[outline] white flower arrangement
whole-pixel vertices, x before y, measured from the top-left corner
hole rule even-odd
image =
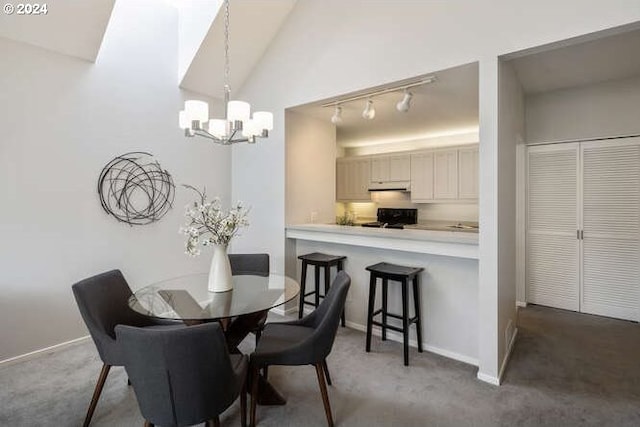
[[[194,190],[198,195],[200,199],[185,207],[185,215],[186,221],[184,226],[179,228],[180,233],[188,237],[185,245],[186,253],[192,256],[196,256],[200,254],[199,243],[203,246],[216,245],[227,245],[238,232],[240,228],[249,225],[247,217],[249,210],[239,201],[227,212],[223,211],[220,199],[216,196],[211,202],[207,201],[206,190],[201,191],[189,185],[183,185],[187,188]]]

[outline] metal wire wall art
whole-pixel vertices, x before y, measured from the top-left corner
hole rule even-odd
[[[132,225],[145,225],[159,220],[172,208],[175,195],[175,186],[171,175],[159,165],[150,153],[144,152],[129,152],[116,157],[106,164],[99,176],[97,189],[103,209],[119,221]]]

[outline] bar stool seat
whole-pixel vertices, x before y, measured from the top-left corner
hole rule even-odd
[[[370,272],[370,282],[367,321],[366,351],[370,353],[371,347],[372,325],[382,327],[382,340],[386,340],[386,330],[389,329],[403,333],[404,365],[408,367],[409,361],[408,351],[409,335],[409,328],[411,324],[416,323],[418,351],[422,353],[422,328],[419,291],[419,275],[424,269],[420,267],[410,267],[383,262],[366,267],[366,270]],[[388,286],[389,281],[400,282],[402,289],[402,315],[391,313],[387,310]],[[377,281],[379,277],[382,281],[382,308],[374,310]],[[409,282],[411,280],[414,300],[414,316],[409,318],[408,296],[409,290]],[[398,327],[388,323],[388,317],[402,320],[402,327]],[[382,318],[380,322],[373,319],[380,314]]]
[[[298,256],[298,259],[302,260],[301,287],[299,302],[299,318],[302,318],[305,304],[313,306],[317,308],[320,304],[320,298],[323,298],[328,293],[330,285],[330,270],[332,266],[336,266],[338,272],[343,270],[343,263],[347,256],[326,254],[317,252],[307,254]],[[314,267],[315,287],[314,291],[306,292],[306,282],[307,270],[309,265]],[[320,294],[320,271],[322,268],[324,272],[324,294]],[[343,309],[341,317],[341,323],[344,328],[345,325],[345,314]],[[313,301],[307,301],[307,296],[314,296]]]

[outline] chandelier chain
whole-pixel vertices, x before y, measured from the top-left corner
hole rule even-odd
[[[225,54],[224,82],[225,98],[228,98],[230,92],[229,79],[230,72],[229,49],[229,0],[225,0],[225,7],[224,28],[225,36],[224,34],[225,46]]]

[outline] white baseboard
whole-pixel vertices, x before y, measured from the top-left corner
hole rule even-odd
[[[478,366],[478,360],[474,358],[444,349],[423,343],[424,350],[449,358],[469,364],[474,366]],[[403,336],[394,331],[387,331],[387,339],[397,342],[403,342]],[[347,320],[346,322],[346,326],[366,333],[366,326]],[[372,334],[379,337],[381,336],[381,328],[374,326],[372,329]],[[413,339],[409,339],[409,345],[417,348],[417,341]]]
[[[498,379],[499,383],[498,386],[502,381],[503,375],[511,355],[514,345],[518,332],[518,328],[514,328],[514,330],[511,338],[509,344],[507,351],[503,359],[502,364],[499,371]]]
[[[514,328],[513,334],[512,334],[507,351],[504,357],[497,377],[479,372],[477,374],[477,378],[482,381],[486,382],[490,384],[498,386],[501,384],[504,372],[508,363],[518,332],[518,328]]]
[[[42,355],[43,353],[56,352],[72,346],[83,342],[91,338],[89,335],[82,337],[48,347],[17,356],[13,357],[0,361],[0,366],[5,365],[10,365],[16,363],[27,361]]]
[[[492,376],[479,372],[477,374],[477,378],[482,381],[493,385],[499,386],[500,384],[500,379],[496,377]]]
[[[516,301],[516,307],[527,307],[527,302],[521,301]]]

